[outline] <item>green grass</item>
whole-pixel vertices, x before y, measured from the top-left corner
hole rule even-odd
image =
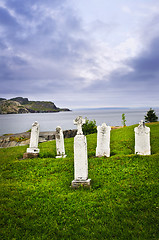
[[[85,189],[81,188],[76,190],[70,188],[71,182],[74,178],[73,155],[73,138],[65,139],[65,148],[67,156],[65,159],[55,159],[56,153],[55,141],[46,142],[39,145],[40,151],[40,156],[36,159],[28,159],[22,160],[23,153],[26,152],[27,146],[4,149],[0,149],[1,167],[0,187],[1,203],[1,222],[0,239],[61,239],[80,239],[84,240],[99,239],[148,240],[159,240],[159,184],[158,180],[159,152],[159,123],[147,124],[151,129],[151,143],[152,155],[148,156],[139,156],[134,154],[134,126],[127,127],[111,131],[111,158],[95,158],[95,151],[97,134],[87,135],[89,166],[89,178],[91,178],[91,189]]]
[[[29,109],[36,111],[49,111],[56,112],[59,110],[55,107],[54,103],[45,101],[28,101],[30,102],[24,105],[24,106],[28,108]]]

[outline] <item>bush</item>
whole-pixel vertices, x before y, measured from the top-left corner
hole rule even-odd
[[[85,117],[86,122],[84,125],[83,123],[82,130],[84,134],[84,135],[93,134],[91,133],[96,133],[97,131],[96,121],[94,120],[89,120],[86,118]]]
[[[125,115],[123,112],[122,117],[122,123],[124,127],[126,126],[126,122]]]
[[[145,122],[157,122],[158,118],[156,115],[155,111],[154,111],[151,107],[149,111],[148,111],[146,116],[145,117]]]

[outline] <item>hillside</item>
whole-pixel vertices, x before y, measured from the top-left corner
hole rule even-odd
[[[27,146],[4,149],[0,149],[0,164],[1,168],[0,172],[1,176],[0,184],[1,206],[1,230],[0,228],[1,239],[51,239],[76,240],[80,239],[87,240],[100,240],[111,239],[118,240],[135,239],[146,240],[159,239],[159,235],[158,231],[159,227],[159,177],[158,173],[159,165],[159,122],[155,123],[145,124],[151,128],[151,147],[152,155],[148,156],[134,155],[134,126],[117,129],[111,131],[111,156],[108,158],[96,158],[95,154],[97,134],[92,134],[87,136],[88,150],[89,176],[91,179],[91,189],[82,189],[74,190],[70,188],[71,182],[74,178],[74,169],[73,138],[65,139],[65,148],[67,157],[63,159],[56,159],[56,142],[52,141],[39,144],[40,152],[39,158],[22,160],[23,153],[26,152]]]
[[[70,110],[66,108],[62,109],[57,107],[56,106],[53,102],[45,101],[29,101],[28,98],[17,97],[8,100],[1,98],[0,99],[0,114],[8,114],[31,113],[38,113],[55,112],[64,111],[68,111]]]

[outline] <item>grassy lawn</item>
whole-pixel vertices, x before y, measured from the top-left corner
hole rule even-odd
[[[96,142],[97,134],[87,135],[89,170],[89,178],[91,178],[91,189],[82,189],[74,190],[70,188],[71,182],[74,178],[73,155],[73,138],[65,139],[65,148],[67,156],[65,159],[55,159],[56,153],[55,141],[46,142],[39,145],[40,151],[40,156],[36,159],[28,159],[22,160],[23,153],[26,152],[27,146],[4,149],[0,149],[0,159],[1,163],[0,174],[0,199],[1,203],[0,216],[1,227],[0,232],[0,239],[10,239],[14,240],[19,239],[54,239],[89,240],[93,239],[136,240],[159,240],[159,133],[159,122],[157,123],[145,124],[151,128],[151,156],[139,156],[134,154],[134,128],[136,125],[111,131],[111,157],[107,158],[104,157],[100,158],[95,157]]]

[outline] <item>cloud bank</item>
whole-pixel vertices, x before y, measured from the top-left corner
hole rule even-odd
[[[82,10],[83,5],[76,7],[75,1],[59,0],[29,0],[25,1],[17,0],[0,0],[0,7],[0,95],[7,98],[19,96],[28,97],[32,100],[50,100],[55,102],[59,106],[72,108],[77,107],[132,106],[159,106],[159,97],[158,97],[159,85],[159,12],[153,7],[154,1],[150,1],[146,4],[136,5],[131,6],[124,0],[125,5],[121,4],[116,10],[117,16],[115,20],[114,16],[114,8],[115,0],[110,5],[110,10],[103,5],[99,6],[98,12],[102,12],[104,8],[108,17],[89,15],[94,10],[92,5],[87,9],[89,20]],[[91,0],[87,1],[91,4]]]

